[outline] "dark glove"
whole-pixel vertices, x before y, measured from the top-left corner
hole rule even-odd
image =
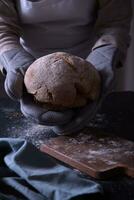
[[[6,73],[5,86],[6,93],[7,93],[9,97],[15,100],[20,100],[20,104],[21,110],[25,117],[30,118],[34,121],[40,124],[49,125],[60,125],[66,123],[71,120],[72,116],[72,111],[57,112],[49,111],[46,109],[44,109],[34,102],[32,98],[25,92],[24,81],[24,76],[27,69],[30,65],[30,64],[34,62],[35,59],[27,52],[23,49],[21,48],[19,49],[14,49],[10,51],[5,52],[0,58],[0,61]]]
[[[35,59],[27,52],[22,48],[16,48],[18,49],[14,49],[4,52],[0,57],[0,62],[4,69],[6,75],[5,84],[5,90],[8,96],[13,99],[15,100],[19,100],[23,95],[23,89],[24,79],[24,75],[28,67],[33,63]]]
[[[86,60],[90,62],[97,70],[100,74],[102,79],[102,86],[101,97],[105,94],[109,92],[112,88],[114,84],[114,71],[117,66],[119,62],[119,50],[115,47],[111,45],[107,45],[105,46],[104,46],[97,48],[91,52],[89,56],[88,56]]]
[[[91,102],[87,105],[81,108],[77,108],[72,111],[74,111],[74,115],[71,121],[70,122],[65,124],[61,126],[56,126],[52,127],[52,130],[58,135],[66,135],[74,133],[78,133],[79,132],[86,127],[86,126],[95,115],[97,111],[98,107],[98,102],[96,101],[92,102],[91,104]]]
[[[37,123],[43,125],[51,126],[60,125],[67,123],[70,121],[73,115],[74,114],[72,110],[66,110],[58,112],[56,111],[52,111],[46,108],[44,108],[35,102],[32,96],[28,94],[25,94],[21,100],[20,99],[21,110],[25,117],[28,118]],[[51,128],[50,126],[49,128]]]
[[[90,101],[89,104],[82,108],[76,109],[74,110],[75,114],[72,120],[68,123],[62,126],[57,126],[53,127],[53,131],[57,133],[58,134],[66,134],[75,133],[80,131],[87,126],[90,122],[95,116],[102,103],[102,102],[110,89],[111,89],[113,85],[114,73],[114,68],[118,62],[118,57],[119,59],[117,48],[114,47],[110,45],[109,45],[98,48],[91,52],[87,59],[90,63],[92,63],[99,72],[101,76],[102,82],[102,88],[101,92],[100,97],[99,99],[91,103]]]

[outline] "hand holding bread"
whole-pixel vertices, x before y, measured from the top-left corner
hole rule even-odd
[[[58,53],[53,53],[42,57],[38,59],[33,63],[31,65],[26,72],[24,80],[25,85],[28,93],[32,94],[37,102],[41,103],[43,105],[52,106],[55,108],[69,108],[80,107],[86,105],[90,101],[97,100],[100,94],[100,89],[101,83],[100,76],[98,72],[92,64],[83,59],[73,55],[66,53],[60,52],[56,52]]]

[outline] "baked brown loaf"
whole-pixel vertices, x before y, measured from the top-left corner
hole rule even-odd
[[[65,107],[70,108],[83,106],[90,100],[95,100],[99,97],[100,91],[100,76],[96,69],[88,62],[83,59],[76,56],[71,55],[67,53],[58,52],[54,53],[42,57],[36,60],[27,70],[24,78],[24,82],[28,93],[32,94],[38,102],[48,105],[52,105],[56,107]]]

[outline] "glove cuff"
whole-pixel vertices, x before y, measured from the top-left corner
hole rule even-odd
[[[15,49],[9,50],[5,52],[1,55],[0,56],[0,63],[1,67],[0,67],[3,74],[5,74],[9,71],[13,71],[19,69],[24,76],[25,70],[26,72],[27,67],[35,61],[35,58],[30,54],[22,48],[17,48]]]
[[[102,47],[97,48],[90,53],[89,56],[85,59],[88,61],[93,64],[98,71],[100,71],[104,68],[109,67],[109,68],[111,67],[115,67],[119,61],[119,57],[118,50],[117,48],[111,45],[107,45]],[[109,66],[107,66],[107,63],[109,63]]]
[[[119,52],[117,48],[111,45],[107,45],[99,48],[97,48],[91,52],[89,56],[88,56],[86,60],[90,62],[97,70],[100,74],[102,79],[102,90],[105,91],[109,89],[109,86],[111,89],[111,85],[114,77],[114,70],[118,64],[119,62]]]

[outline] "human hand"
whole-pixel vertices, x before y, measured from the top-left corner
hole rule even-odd
[[[68,111],[62,112],[48,111],[33,102],[29,99],[23,99],[21,102],[21,109],[24,115],[33,119],[37,122],[37,123],[46,125],[57,134],[69,134],[78,132],[87,126],[88,126],[89,123],[93,118],[97,112],[104,98],[112,84],[112,83],[114,76],[113,68],[115,55],[116,53],[116,48],[110,48],[104,47],[101,52],[97,49],[97,51],[92,52],[89,56],[87,60],[91,62],[99,72],[102,78],[102,88],[100,96],[98,100],[90,102],[85,106],[80,108],[76,108]],[[92,62],[95,61],[96,63]],[[104,54],[101,53],[103,52]]]
[[[30,65],[35,59],[28,53],[23,49],[21,48],[16,48],[18,49],[14,49],[7,51],[0,56],[0,62],[4,69],[6,77],[4,87],[5,85],[5,90],[7,94],[11,99],[18,100],[23,96],[23,89],[24,79],[24,75],[27,69]]]
[[[57,135],[67,135],[80,132],[80,131],[84,129],[95,116],[95,115],[97,112],[99,108],[100,104],[101,101],[94,101],[89,103],[85,106],[81,108],[77,108],[73,109],[74,113],[73,118],[67,123],[63,125],[57,126],[53,126],[52,129]]]
[[[97,48],[90,53],[86,60],[93,64],[93,65],[97,70],[100,74],[102,83],[102,87],[101,96],[105,96],[106,94],[110,92],[114,85],[115,72],[115,68],[116,68],[119,62],[119,52],[117,48],[111,45],[107,45]]]
[[[99,96],[98,100],[90,102],[85,106],[84,107],[75,109],[75,113],[71,121],[68,123],[61,126],[57,126],[53,127],[53,131],[61,135],[67,134],[76,133],[80,131],[89,125],[90,121],[94,118],[104,99],[108,93],[109,93],[113,86],[114,82],[114,69],[116,66],[118,62],[118,50],[114,47],[110,45],[102,47],[99,50],[99,48],[95,50],[88,56],[87,61],[91,62],[99,72],[101,77],[101,83],[102,83],[100,96]]]
[[[49,126],[48,127],[50,130],[51,128],[51,126],[60,125],[62,125],[67,123],[72,120],[73,114],[74,114],[72,110],[57,111],[53,111],[47,108],[43,107],[39,104],[33,99],[32,95],[30,95],[24,92],[25,94],[21,100],[20,101],[21,112],[22,112],[25,117],[30,119],[36,123],[43,125]]]

